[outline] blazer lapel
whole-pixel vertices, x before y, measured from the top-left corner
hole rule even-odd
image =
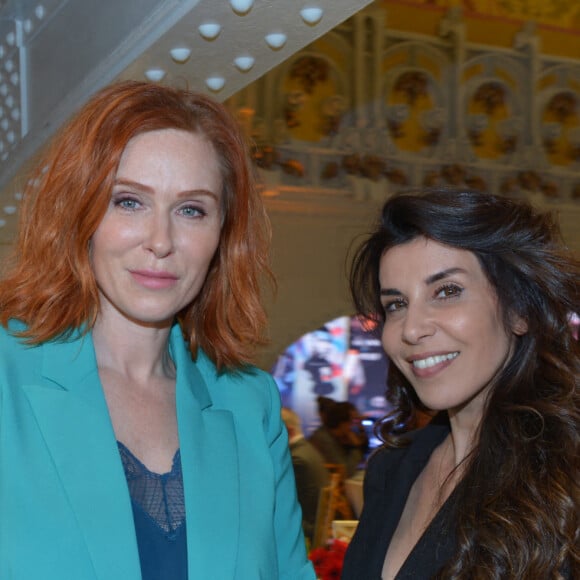
[[[186,510],[188,553],[190,577],[209,578],[234,578],[239,540],[239,512],[240,498],[237,441],[232,413],[227,410],[213,409],[207,385],[216,380],[214,369],[209,364],[200,370],[201,365],[193,362],[179,331],[174,332],[172,338],[172,355],[177,367],[177,396],[178,418]],[[204,357],[200,352],[198,360]]]
[[[424,467],[432,451],[449,431],[448,427],[442,426],[430,426],[422,432],[418,432],[417,440],[408,447],[396,465],[392,465],[384,481],[385,486],[380,507],[380,517],[375,516],[372,521],[376,523],[377,528],[370,541],[376,542],[372,560],[373,573],[380,577],[386,553],[403,512],[412,486]],[[398,573],[397,577],[403,572],[410,556],[418,546],[414,546]],[[393,453],[384,449],[383,453]]]
[[[141,576],[130,499],[106,403],[99,379],[92,341],[89,334],[67,342],[52,342],[43,344],[43,384],[28,385],[24,388],[73,510],[79,523],[80,532],[84,537],[98,580],[139,580]]]

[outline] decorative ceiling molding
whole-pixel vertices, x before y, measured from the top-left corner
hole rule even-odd
[[[368,4],[371,0],[161,0],[101,0],[97,2],[81,2],[73,0],[9,0],[0,5],[0,188],[4,188],[22,166],[90,95],[103,86],[117,79],[151,79],[173,84],[183,84],[194,90],[212,93],[221,101],[239,90]],[[199,30],[199,25],[219,24],[219,33],[213,37]]]

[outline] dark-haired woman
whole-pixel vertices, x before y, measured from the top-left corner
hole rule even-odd
[[[379,314],[383,323],[382,343],[391,362],[388,395],[395,411],[381,423],[384,445],[369,461],[364,486],[364,511],[344,561],[343,580],[462,579],[549,579],[578,577],[579,569],[579,385],[580,369],[579,346],[568,325],[570,313],[579,309],[579,263],[561,246],[555,221],[526,204],[491,195],[465,191],[430,191],[397,195],[386,201],[379,226],[357,251],[351,273],[351,289],[359,312],[372,318]],[[399,433],[419,409],[440,412],[431,424],[407,437]]]
[[[260,343],[265,316],[259,297],[260,280],[268,273],[268,225],[262,201],[253,181],[243,136],[226,109],[207,97],[154,84],[127,82],[102,89],[70,122],[53,143],[26,191],[14,258],[0,287],[0,578],[4,580],[59,580],[314,579],[314,573],[307,559],[286,432],[281,421],[279,394],[271,377],[249,365],[253,348]]]

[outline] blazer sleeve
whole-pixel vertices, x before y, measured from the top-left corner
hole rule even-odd
[[[269,417],[268,437],[276,485],[275,496],[274,530],[278,556],[279,576],[280,580],[315,580],[315,575],[311,562],[307,559],[305,541],[302,530],[301,510],[298,503],[293,468],[289,449],[287,433],[281,418],[281,404],[278,390],[273,380],[269,377],[270,385],[271,401]]]
[[[311,509],[310,494],[307,495],[304,490],[307,490],[309,482],[308,477],[308,467],[303,458],[294,456],[292,459],[296,485],[300,507],[302,512],[302,528],[304,533],[312,537],[314,531],[312,523],[316,514]]]

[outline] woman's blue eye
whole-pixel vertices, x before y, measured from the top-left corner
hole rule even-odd
[[[197,207],[193,206],[187,206],[180,209],[180,213],[186,217],[195,217],[207,215],[204,211]]]
[[[139,205],[138,201],[132,198],[119,198],[114,201],[114,205],[123,209],[132,210],[136,209]]]

